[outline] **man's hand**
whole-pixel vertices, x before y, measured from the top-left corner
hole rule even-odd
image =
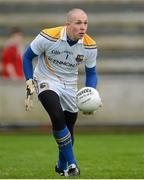
[[[27,111],[32,110],[30,109],[34,106],[33,105],[32,97],[35,91],[35,87],[33,79],[30,79],[26,81],[26,87],[27,85],[26,89],[26,93],[25,106],[25,110]]]

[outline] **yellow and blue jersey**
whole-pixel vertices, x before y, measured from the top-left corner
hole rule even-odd
[[[37,79],[41,80],[46,79],[50,79],[71,85],[76,85],[77,83],[78,67],[79,64],[84,63],[87,68],[91,68],[96,66],[97,49],[96,44],[96,43],[89,35],[85,34],[83,38],[78,40],[78,42],[72,46],[69,45],[67,41],[66,26],[61,26],[59,27],[47,29],[42,30],[38,36],[32,41],[31,45],[30,45],[33,52],[37,55],[38,55],[38,63],[34,71],[34,77]]]

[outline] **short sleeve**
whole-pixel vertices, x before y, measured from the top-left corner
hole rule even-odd
[[[51,44],[51,42],[40,34],[31,42],[30,46],[32,50],[36,55],[40,55],[41,54],[47,49],[48,49]]]
[[[87,57],[85,63],[86,67],[91,68],[95,66],[96,66],[97,50],[97,48],[93,49],[87,49],[86,51]]]

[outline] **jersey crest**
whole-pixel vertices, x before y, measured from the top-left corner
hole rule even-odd
[[[78,62],[82,62],[84,59],[84,55],[77,55],[76,60]]]

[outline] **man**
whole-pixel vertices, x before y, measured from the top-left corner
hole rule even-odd
[[[53,134],[58,145],[59,151],[59,156],[55,171],[64,176],[75,176],[80,174],[80,171],[77,165],[72,146],[74,141],[74,136],[73,132],[75,121],[76,123],[78,109],[75,102],[75,98],[77,90],[78,66],[81,63],[85,63],[86,77],[86,86],[88,86],[96,88],[97,83],[96,70],[96,57],[97,55],[96,42],[93,40],[86,34],[88,21],[87,14],[81,9],[73,9],[68,12],[65,26],[42,30],[38,36],[33,40],[29,47],[24,54],[23,63],[24,75],[25,73],[27,87],[26,110],[29,110],[31,107],[31,97],[35,90],[34,83],[35,81],[35,84],[39,99],[45,109],[48,113],[50,117],[52,124]],[[33,75],[32,63],[32,59],[38,55],[38,63],[35,69]]]
[[[16,27],[14,28],[13,28],[10,34],[10,37],[4,47],[2,51],[2,75],[4,79],[10,79],[12,80],[23,79],[22,59],[22,50],[23,34],[20,28]]]

